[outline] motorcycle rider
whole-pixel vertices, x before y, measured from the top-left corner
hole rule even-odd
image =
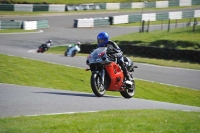
[[[117,57],[117,65],[118,63],[121,68],[124,74],[124,75],[129,82],[130,80],[130,75],[128,71],[127,70],[126,65],[124,61],[123,53],[117,44],[113,41],[109,40],[109,36],[108,33],[104,32],[100,32],[97,36],[97,44],[98,42],[97,48],[100,47],[107,47],[107,54],[113,56]]]
[[[77,42],[76,46],[77,45],[80,49],[81,42]]]
[[[50,48],[52,40],[48,40],[45,44],[45,48],[48,50]]]
[[[80,49],[81,42],[77,42],[76,44],[70,44],[67,50],[68,53],[69,49],[77,45]]]
[[[48,41],[40,46],[41,47],[45,49],[43,50],[48,50],[50,48],[52,40],[48,40]]]

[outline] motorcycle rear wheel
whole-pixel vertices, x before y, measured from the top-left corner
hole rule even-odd
[[[135,82],[136,81],[132,80],[133,85],[129,88],[125,88],[125,90],[120,92],[123,97],[126,98],[132,98],[134,96],[135,92]]]
[[[94,72],[91,76],[91,82],[90,80],[91,84],[91,87],[94,94],[98,97],[102,97],[105,93],[105,89],[101,82],[101,78],[100,75],[99,75],[95,73]]]

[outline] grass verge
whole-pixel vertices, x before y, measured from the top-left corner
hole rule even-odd
[[[161,31],[155,31],[148,33],[137,33],[125,34],[117,37],[113,37],[112,40],[116,41],[119,45],[128,44],[139,46],[152,46],[164,48],[182,49],[195,50],[200,50],[200,30],[200,26],[196,26],[195,31],[195,32],[192,31],[193,27],[178,28],[176,29],[170,30],[170,32],[165,31],[167,30]]]
[[[0,83],[6,83],[23,85],[28,86],[32,86],[50,88],[68,90],[83,92],[87,92],[92,93],[90,85],[90,77],[91,73],[87,72],[83,69],[81,69],[59,65],[38,61],[26,59],[18,57],[14,57],[0,54],[0,59],[1,57],[0,64]],[[149,82],[140,80],[136,80],[136,91],[135,98],[139,98],[153,100],[168,102],[196,106],[200,107],[200,91],[181,87],[177,87],[156,83]],[[106,94],[118,96],[121,96],[119,92],[108,92],[107,90]],[[73,74],[76,73],[76,75]],[[76,84],[76,86],[73,85]]]
[[[36,32],[38,30],[30,30],[16,29],[2,29],[4,30],[0,30],[0,34],[3,33],[16,33],[29,32]]]
[[[89,113],[82,113],[59,115],[46,116],[26,117],[4,118],[0,118],[0,132],[6,132],[25,133],[29,132],[30,133],[36,133],[34,132],[40,133],[49,132],[47,133],[59,132],[72,133],[76,132],[93,133],[113,133],[111,132],[119,133],[123,132],[124,133],[128,133],[132,132],[137,133],[148,133],[146,132],[157,133],[162,132],[167,133],[171,132],[180,133],[198,133],[200,130],[199,122],[200,124],[200,116],[199,112],[170,111],[164,110],[137,110],[117,111],[104,111]]]

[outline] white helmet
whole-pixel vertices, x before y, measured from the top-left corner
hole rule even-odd
[[[77,45],[81,45],[81,42],[77,42]]]

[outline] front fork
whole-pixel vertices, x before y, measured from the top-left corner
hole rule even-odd
[[[105,69],[102,69],[102,70],[100,74],[102,81],[102,85],[104,85],[105,73]]]
[[[96,73],[98,76],[99,74],[99,76],[101,80],[101,84],[104,86],[105,73],[105,69],[102,69],[102,71],[92,71],[92,73]]]

